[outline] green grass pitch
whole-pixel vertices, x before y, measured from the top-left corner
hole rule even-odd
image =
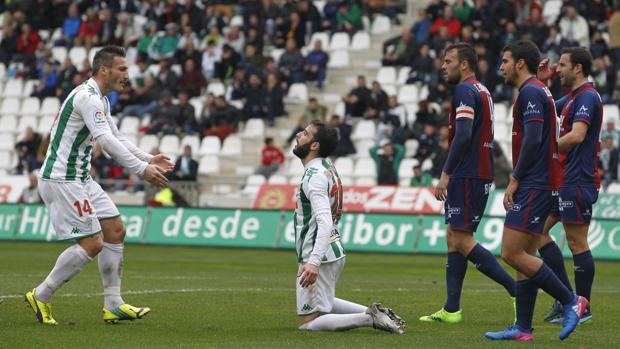
[[[36,322],[34,315],[23,301],[23,294],[42,280],[66,245],[55,243],[32,243],[0,242],[0,296],[5,300],[0,305],[0,349],[15,348],[364,348],[523,348],[611,348],[620,345],[620,334],[616,315],[620,313],[620,263],[598,261],[593,292],[593,322],[579,327],[569,339],[563,342],[558,339],[560,327],[543,323],[541,319],[551,304],[550,297],[540,292],[534,321],[535,344],[487,341],[482,335],[485,331],[502,329],[513,320],[512,304],[505,291],[470,266],[465,280],[463,296],[464,322],[455,325],[419,323],[418,317],[438,310],[444,302],[444,256],[421,256],[350,253],[337,290],[338,297],[366,305],[376,300],[392,308],[408,322],[406,335],[398,336],[370,329],[359,329],[341,333],[310,333],[297,330],[294,283],[296,269],[294,251],[146,246],[126,245],[122,290],[126,301],[133,305],[150,306],[153,312],[141,320],[108,326],[101,319],[102,293],[96,260],[58,292],[53,300],[53,315],[60,324],[56,327],[43,326]]]

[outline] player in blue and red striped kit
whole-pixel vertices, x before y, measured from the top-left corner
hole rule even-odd
[[[466,273],[468,260],[475,264],[477,269],[504,287],[511,297],[515,296],[515,281],[500,265],[492,254],[475,240],[473,236],[484,212],[493,178],[493,101],[487,88],[475,79],[474,72],[477,66],[477,56],[472,46],[465,43],[456,43],[446,49],[442,68],[445,80],[451,84],[456,85],[450,109],[449,153],[438,184],[435,190],[436,199],[445,201],[445,219],[448,226],[447,240],[448,250],[448,260],[446,264],[446,278],[447,298],[444,307],[433,314],[421,317],[420,321],[456,323],[462,321],[462,311],[459,306],[463,281]]]
[[[562,222],[570,250],[573,254],[574,266],[575,287],[578,295],[585,297],[590,302],[591,291],[595,270],[594,261],[587,240],[589,225],[592,214],[592,205],[597,201],[600,184],[600,178],[597,165],[600,153],[600,135],[603,116],[603,106],[600,96],[588,79],[592,65],[592,57],[586,48],[572,47],[563,50],[557,67],[563,87],[571,88],[571,92],[555,102],[557,110],[561,111],[561,136],[558,143],[564,175],[557,202],[545,225],[544,232],[540,245],[539,252],[545,262],[568,288],[572,289],[564,264],[564,260],[560,249],[549,235],[549,231],[558,221]],[[556,302],[544,321],[560,323],[563,317],[562,307]],[[543,60],[539,68],[538,76],[543,80],[549,79],[551,73],[548,66],[548,60]],[[587,311],[579,323],[584,323],[593,319],[589,305]]]
[[[581,316],[586,312],[587,300],[583,297],[574,295],[542,260],[535,256],[546,219],[552,208],[554,200],[553,194],[561,185],[562,176],[558,148],[559,129],[554,102],[551,94],[545,85],[535,77],[540,60],[540,53],[538,47],[530,41],[521,40],[504,47],[500,69],[507,84],[519,86],[519,93],[514,105],[513,118],[513,171],[504,198],[504,205],[507,211],[502,240],[502,258],[517,271],[516,300],[517,318],[515,324],[502,331],[496,332],[488,332],[484,335],[489,339],[527,341],[533,340],[532,331],[532,319],[539,287],[552,296],[562,304],[564,313],[563,325],[559,337],[563,341],[575,330]]]

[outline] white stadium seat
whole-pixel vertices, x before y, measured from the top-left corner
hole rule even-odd
[[[348,51],[344,50],[337,50],[332,53],[328,63],[328,68],[336,69],[341,68],[345,68],[350,66],[350,56]]]
[[[390,31],[391,27],[390,18],[384,15],[377,15],[374,20],[372,24],[371,30],[371,34],[376,35],[386,33]]]
[[[330,43],[329,49],[333,51],[336,50],[347,50],[349,47],[350,43],[350,39],[348,33],[344,32],[337,32],[332,35]]]
[[[259,186],[266,183],[267,181],[264,175],[260,174],[252,174],[246,178],[246,180],[245,184],[251,186]]]
[[[36,116],[32,115],[24,115],[19,117],[19,121],[17,129],[18,132],[24,132],[28,127],[32,128],[33,132],[37,130],[38,120]]]
[[[76,67],[79,70],[83,69],[84,62],[88,57],[88,53],[85,47],[81,46],[75,46],[70,49],[69,54],[71,61]],[[62,60],[61,63],[63,63]]]
[[[89,62],[92,62],[96,53],[97,52],[102,48],[101,46],[97,46],[91,48],[88,53],[88,58]],[[134,15],[134,20],[135,22],[135,18],[139,17],[136,15]]]
[[[296,177],[301,178],[301,177],[304,173],[305,170],[303,164],[299,161],[289,161],[289,162],[286,174],[290,177]]]
[[[21,94],[21,98],[27,98],[31,96],[35,88],[35,86],[39,84],[39,80],[30,79],[29,80],[25,80],[23,88]]]
[[[17,128],[18,122],[17,117],[13,115],[8,115],[0,114],[0,133],[2,133],[15,132]],[[11,150],[12,148],[13,144],[12,146],[11,144]]]
[[[371,120],[362,120],[357,123],[351,137],[352,140],[373,139],[376,135],[376,127],[375,123]]]
[[[226,92],[226,88],[225,88],[224,84],[218,81],[212,81],[208,84],[207,89],[207,94],[211,93],[215,96],[224,96]]]
[[[0,169],[7,170],[11,170],[14,166],[14,162],[13,164],[11,153],[4,151],[0,151]]]
[[[407,84],[402,86],[399,92],[398,97],[398,101],[401,103],[417,103],[419,100],[419,89],[417,85],[413,84]]]
[[[334,164],[337,169],[340,176],[351,176],[353,175],[354,165],[353,159],[345,157],[340,157],[336,159]]]
[[[16,144],[15,138],[12,133],[7,132],[0,129],[0,150],[4,150],[11,151],[14,149],[15,142]],[[2,118],[0,118],[0,126],[3,121],[4,121],[2,116]]]
[[[52,124],[53,126],[54,116],[45,116],[40,118],[37,128],[37,132],[45,136],[51,132]]]
[[[242,154],[242,140],[238,135],[232,134],[225,138],[219,155],[228,156],[237,156]]]
[[[140,139],[139,144],[139,148],[145,151],[145,152],[149,152],[155,147],[159,147],[159,140],[157,136],[153,135],[143,135]],[[166,155],[170,155],[172,154],[168,154]]]
[[[320,40],[322,44],[322,48],[323,50],[327,50],[330,46],[329,34],[326,32],[316,32],[312,34],[310,41],[307,47],[308,50],[312,50],[314,47],[314,42],[318,40]]]
[[[191,149],[193,156],[200,148],[200,139],[198,136],[194,135],[185,135],[182,140],[179,149],[181,154],[183,152],[186,145],[189,145]]]
[[[123,120],[120,127],[120,132],[125,135],[135,135],[139,133],[140,121],[139,117],[134,117],[128,116],[124,118],[123,119]]]
[[[382,86],[382,88],[386,93],[389,96],[396,96],[398,95],[398,91],[395,85],[390,84],[386,84]]]
[[[20,100],[17,98],[5,98],[2,102],[2,104],[0,108],[0,115],[15,114],[19,113],[20,107]]]
[[[410,73],[411,69],[411,67],[402,67],[398,72],[397,80],[397,84],[400,85],[405,85]]]
[[[376,170],[376,166],[375,162],[372,158],[366,157],[362,157],[356,161],[354,173],[354,177],[373,177],[373,178],[377,176]]]
[[[60,107],[60,102],[58,98],[54,97],[46,97],[41,104],[40,113],[42,116],[49,115],[55,116],[59,111]]]
[[[273,59],[276,64],[278,63],[280,58],[285,51],[285,49],[281,49],[273,48],[270,53],[270,57],[273,58]]]
[[[405,157],[412,157],[416,155],[419,147],[419,141],[416,139],[408,139],[405,143],[404,145],[405,149]]]
[[[371,41],[370,37],[368,33],[363,31],[359,31],[354,34],[350,47],[350,50],[354,51],[358,51],[370,49],[371,45]]]
[[[308,91],[307,86],[303,83],[295,83],[290,86],[287,97],[293,100],[298,103],[307,103],[309,94]]]
[[[275,174],[271,176],[270,176],[268,180],[268,183],[271,184],[277,184],[281,185],[289,183],[288,182],[287,177],[283,175]]]
[[[221,142],[219,137],[215,136],[206,136],[208,137],[204,137],[201,143],[199,153],[201,155],[216,155],[220,153],[221,147]]]
[[[394,85],[397,83],[397,73],[395,68],[393,67],[381,67],[377,72],[377,74],[375,80],[381,84],[385,84]]]
[[[4,86],[3,95],[5,98],[10,97],[21,97],[22,95],[23,87],[24,83],[22,79],[9,79]]]
[[[174,135],[164,135],[161,139],[159,147],[161,152],[165,154],[174,155],[179,155],[182,151],[179,146],[180,144],[178,136]]]
[[[411,158],[406,158],[401,161],[401,162],[399,166],[398,175],[399,178],[410,178],[414,176],[413,167],[417,165],[419,165],[419,161],[417,159]]]
[[[199,174],[204,175],[209,175],[218,174],[220,171],[220,167],[219,158],[214,155],[204,155],[200,160],[198,171]]]
[[[355,180],[355,185],[360,186],[373,186],[377,185],[377,183],[376,178],[372,177],[360,177]]]
[[[40,102],[39,98],[35,97],[29,97],[22,101],[22,103],[21,108],[19,113],[22,115],[35,115],[39,114],[40,106]]]
[[[265,131],[265,125],[263,119],[252,118],[254,119],[250,119],[246,122],[242,136],[244,138],[263,138]]]
[[[375,146],[375,142],[373,137],[373,139],[362,139],[358,141],[355,141],[355,147],[357,152],[356,155],[358,157],[368,157],[370,156],[369,151],[371,148]]]
[[[63,64],[68,54],[67,49],[66,47],[62,46],[54,46],[56,47],[52,47],[52,57],[61,64]]]

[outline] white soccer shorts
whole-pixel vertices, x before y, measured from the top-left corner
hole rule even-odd
[[[297,316],[305,316],[314,313],[326,314],[331,312],[335,296],[336,285],[338,281],[345,264],[345,257],[335,261],[321,264],[319,268],[318,278],[314,284],[306,288],[300,287],[300,277],[296,277],[296,289],[297,311]]]
[[[58,240],[78,239],[92,235],[101,231],[99,220],[112,218],[120,216],[116,206],[98,183],[91,180],[85,183],[77,182],[58,182],[39,179],[38,184],[39,192],[48,210]]]

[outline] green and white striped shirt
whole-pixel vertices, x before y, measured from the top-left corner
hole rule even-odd
[[[54,121],[51,131],[50,143],[40,173],[40,177],[45,180],[72,182],[78,181],[85,182],[90,180],[90,165],[92,149],[96,138],[104,133],[111,133],[111,126],[113,122],[110,113],[110,105],[108,99],[102,95],[97,84],[94,79],[91,78],[77,87],[68,95]]]
[[[336,169],[329,160],[322,158],[315,158],[306,165],[297,196],[297,201],[294,219],[296,238],[296,247],[298,263],[317,262],[322,263],[331,262],[345,257],[345,252],[340,240],[338,229],[338,222],[341,216],[343,198],[342,185]]]

